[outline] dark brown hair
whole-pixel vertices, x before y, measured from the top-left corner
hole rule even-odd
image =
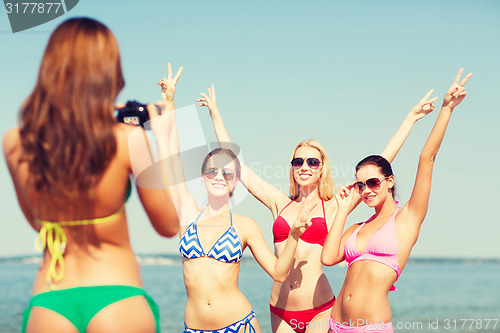
[[[100,22],[87,18],[74,18],[66,21],[57,27],[50,38],[41,62],[38,78],[32,93],[26,100],[20,110],[20,132],[23,155],[20,161],[27,162],[29,168],[30,180],[38,191],[44,191],[69,198],[75,197],[79,193],[86,193],[97,184],[116,152],[117,146],[113,128],[116,121],[113,115],[113,105],[118,94],[124,86],[118,43],[110,30]]]
[[[383,157],[379,155],[370,155],[359,162],[356,166],[356,174],[361,167],[368,165],[373,165],[378,167],[380,171],[385,177],[394,176],[390,162],[389,162]],[[391,190],[389,189],[392,194],[393,198],[395,198],[396,194],[396,193],[395,183]]]

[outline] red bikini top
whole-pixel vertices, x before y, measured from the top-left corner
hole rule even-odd
[[[322,199],[323,217],[315,217],[311,219],[312,224],[307,229],[300,237],[303,241],[309,243],[314,244],[318,244],[323,246],[328,233],[328,230],[325,217],[325,212],[324,203]],[[286,220],[281,216],[281,214],[285,208],[289,206],[295,200],[292,200],[280,211],[279,215],[274,222],[273,229],[274,243],[278,243],[284,241],[289,237],[290,227]]]

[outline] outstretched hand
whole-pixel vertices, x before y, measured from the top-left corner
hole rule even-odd
[[[214,86],[214,84],[211,84],[211,86],[208,90],[208,95],[201,93],[199,94],[203,97],[198,99],[197,98],[197,102],[202,102],[198,105],[201,106],[205,106],[209,109],[211,117],[212,115],[213,117],[213,112],[214,112],[218,111],[217,107],[215,91]]]
[[[176,75],[172,78],[172,68],[170,63],[169,62],[167,66],[168,68],[168,73],[167,78],[163,77],[158,83],[161,87],[161,97],[163,102],[166,103],[173,102],[175,93],[176,84],[183,70],[183,67],[181,66],[178,71]]]
[[[463,68],[461,68],[458,73],[453,83],[449,89],[446,93],[443,103],[443,107],[448,107],[453,110],[457,106],[460,104],[467,94],[465,90],[464,86],[472,75],[472,73],[470,73],[459,83],[461,76],[463,72]]]
[[[431,89],[418,103],[418,104],[413,107],[408,115],[408,116],[413,117],[416,121],[422,118],[433,111],[435,106],[434,106],[433,102],[435,102],[438,98],[439,97],[435,97],[431,99],[429,99],[429,98],[435,90]]]
[[[297,217],[294,223],[291,228],[290,233],[294,237],[298,238],[306,231],[308,227],[312,224],[310,216],[313,210],[317,205],[312,199],[308,199],[303,197],[299,205],[299,212]]]

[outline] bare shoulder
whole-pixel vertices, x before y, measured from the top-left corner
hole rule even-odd
[[[140,127],[132,125],[121,123],[117,123],[114,128],[115,130],[115,136],[117,143],[117,155],[119,159],[122,163],[126,165],[131,173],[130,150],[130,140],[136,140],[134,141],[144,140],[144,134],[143,136],[144,129]],[[136,143],[140,144],[139,142]]]
[[[120,142],[125,141],[126,143],[134,131],[144,131],[144,129],[140,127],[132,125],[121,123],[117,123],[115,126],[115,131],[117,138]]]
[[[277,213],[278,213],[285,208],[284,207],[291,203],[291,201],[294,201],[289,196],[282,192],[279,193],[281,194],[277,196],[276,201],[276,207]]]
[[[243,216],[239,215],[233,213],[233,224],[240,239],[244,246],[251,246],[253,245],[258,246],[263,244],[264,240],[263,234],[257,222],[253,219],[247,216]]]
[[[20,142],[20,132],[19,134],[20,128],[16,127],[9,130],[4,134],[3,139],[3,143],[4,151],[6,151],[10,150],[16,145]]]
[[[334,216],[338,208],[338,205],[336,200],[334,197],[327,201],[324,201],[325,209],[327,216]]]
[[[239,214],[232,213],[233,225],[237,230],[240,233],[242,233],[248,236],[256,232],[261,232],[261,230],[256,220],[247,216],[237,215]]]
[[[415,221],[415,217],[412,213],[408,206],[408,203],[396,213],[395,219],[396,225],[400,228],[402,227],[406,228],[410,228],[410,229],[415,226],[414,221]]]
[[[409,208],[409,204],[408,202],[402,207],[398,206],[398,209],[396,210],[395,217],[396,224],[406,224],[411,217],[411,212]]]
[[[335,199],[336,198],[333,198],[329,200],[324,202],[325,208],[325,215],[328,227],[329,229],[332,226],[338,209],[338,205]]]
[[[352,225],[344,232],[343,237],[349,237],[357,228],[363,224],[363,222],[359,222]]]
[[[233,212],[231,212],[233,221],[233,225],[237,225],[239,227],[244,227],[248,226],[252,227],[257,226],[258,228],[258,224],[254,219],[247,216],[240,215]]]
[[[9,165],[12,161],[17,148],[19,147],[20,143],[20,139],[19,128],[17,127],[12,129],[11,129],[4,134],[3,139],[3,149],[5,157]]]

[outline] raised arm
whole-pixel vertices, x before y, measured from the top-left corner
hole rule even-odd
[[[241,182],[249,191],[252,195],[277,214],[277,207],[282,206],[290,200],[288,196],[275,187],[265,181],[260,177],[256,173],[243,163],[241,163],[242,168],[241,173]],[[231,149],[237,154],[238,152],[232,143],[218,109],[216,99],[214,86],[212,83],[211,88],[208,88],[208,94],[201,93],[202,98],[201,98],[196,101],[201,102],[199,106],[206,106],[209,110],[219,145],[224,148]]]
[[[165,127],[166,118],[159,117],[158,110],[154,104],[149,104],[147,107],[150,118],[149,124],[156,139],[158,151],[158,160],[154,160],[148,140],[145,131],[141,128],[140,138],[129,137],[128,142],[137,145],[129,148],[136,150],[137,155],[133,157],[135,165],[141,170],[140,174],[136,175],[137,191],[142,204],[154,228],[160,235],[169,237],[173,236],[179,232],[180,220],[180,216],[178,206],[175,201],[169,186],[169,179],[167,174],[171,167],[166,165],[165,157],[168,156],[168,151],[169,129]],[[169,73],[169,84],[168,95],[161,96],[165,98],[162,104],[167,111],[174,110],[174,101],[175,85],[182,71],[182,66],[174,79],[172,79],[170,64],[168,65]],[[146,146],[136,143],[134,139],[141,139],[146,142]],[[152,161],[153,163],[145,168],[143,164]],[[173,111],[165,113],[173,113]]]
[[[355,200],[355,195],[354,186],[347,187],[349,188],[344,187],[336,193],[335,197],[338,207],[331,229],[330,229],[324,244],[321,255],[321,261],[323,265],[331,266],[341,262],[344,260],[344,246],[347,239],[352,233],[355,225],[348,229],[344,235],[342,234],[348,214],[350,213],[352,205]],[[359,198],[358,194],[357,198]]]
[[[407,115],[400,126],[387,145],[381,155],[390,162],[392,162],[400,150],[416,122],[434,110],[433,102],[437,100],[437,96],[431,99],[428,99],[433,92],[432,88],[411,110]],[[357,207],[361,201],[361,199],[358,193],[354,191],[354,197],[350,208],[349,213]]]
[[[176,75],[172,79],[172,71],[170,63],[168,65],[168,77],[161,79],[158,83],[161,87],[162,102],[165,109],[163,114],[158,117],[155,108],[148,109],[153,115],[151,122],[152,128],[157,140],[159,154],[159,158],[162,163],[164,175],[168,182],[173,201],[180,221],[181,227],[187,225],[192,217],[198,213],[200,209],[187,187],[185,179],[184,172],[180,157],[180,147],[178,134],[175,117],[175,110],[174,97],[176,84],[184,67],[180,67]]]
[[[459,82],[464,69],[460,69],[453,83],[445,95],[442,107],[435,124],[420,155],[416,178],[413,190],[410,198],[404,209],[406,209],[408,216],[407,222],[418,230],[423,221],[427,211],[431,186],[432,172],[435,159],[445,134],[448,123],[453,111],[461,102],[465,98],[466,94],[464,86],[472,75],[470,72],[461,82]]]
[[[310,219],[311,211],[316,205],[303,198],[300,204],[299,213],[291,229],[284,248],[281,254],[278,258],[272,253],[265,242],[264,238],[261,231],[256,222],[249,224],[249,235],[247,243],[259,265],[276,281],[282,283],[288,275],[292,265],[299,238],[306,229],[311,224]]]
[[[433,111],[434,107],[433,103],[439,98],[437,97],[430,99],[429,98],[432,94],[434,90],[432,88],[419,102],[419,103],[412,108],[403,121],[401,125],[394,135],[390,140],[381,155],[385,158],[391,163],[394,159],[398,153],[408,136],[413,126],[417,121]]]

